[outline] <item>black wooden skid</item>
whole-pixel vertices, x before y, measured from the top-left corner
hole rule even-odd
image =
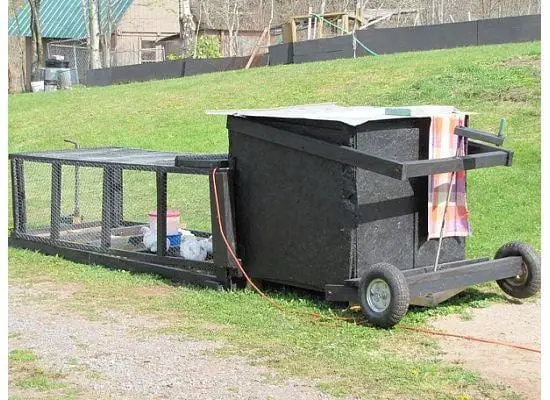
[[[227,286],[227,282],[220,280],[216,275],[193,271],[184,267],[184,264],[188,262],[183,260],[180,266],[159,264],[164,261],[154,256],[150,257],[151,261],[144,261],[137,253],[127,252],[123,252],[133,257],[127,257],[95,252],[88,249],[84,250],[55,244],[44,241],[38,241],[13,237],[9,237],[8,242],[10,247],[33,250],[38,251],[47,255],[58,255],[66,259],[83,264],[102,265],[108,268],[121,269],[133,272],[157,274],[175,281],[188,283],[207,287],[217,289]]]
[[[508,257],[504,258],[488,261],[422,274],[415,275],[411,277],[407,277],[407,282],[409,286],[409,292],[411,297],[420,296],[424,296],[431,293],[435,293],[458,287],[467,286],[484,282],[513,277],[522,273],[522,257]]]
[[[321,140],[300,135],[240,118],[229,118],[227,125],[229,130],[244,134],[275,144],[323,158],[364,169],[400,180],[448,172],[511,165],[512,152],[479,143],[469,142],[468,147],[468,155],[461,157],[407,161],[398,161],[359,151],[348,146],[331,144]]]
[[[510,278],[522,273],[522,258],[518,256],[492,260],[483,259],[473,260],[466,260],[443,264],[434,273],[433,266],[403,271],[408,284],[410,297],[424,296],[456,288],[468,286],[484,282]],[[344,284],[331,284],[325,286],[325,298],[330,301],[358,301],[358,288],[360,278],[348,279]]]

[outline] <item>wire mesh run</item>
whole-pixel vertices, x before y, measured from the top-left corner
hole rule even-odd
[[[33,240],[59,243],[74,248],[103,253],[131,252],[155,255],[157,235],[150,223],[155,217],[159,196],[158,171],[125,169],[119,166],[114,167],[104,164],[100,166],[84,162],[67,166],[59,162],[39,162],[14,158],[12,162],[12,196],[15,236]],[[161,172],[166,175],[166,207],[172,215],[177,212],[180,226],[168,223],[166,255],[200,261],[211,260],[213,251],[212,245],[204,256],[196,258],[183,255],[181,246],[183,235],[194,236],[196,242],[210,238],[211,217],[209,179],[207,174],[199,175]]]

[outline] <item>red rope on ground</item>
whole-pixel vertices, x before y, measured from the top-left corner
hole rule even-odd
[[[223,229],[221,217],[219,200],[215,174],[218,168],[212,169],[212,180],[214,192],[214,196],[216,211],[216,216],[220,233],[227,249],[239,270],[253,289],[265,300],[280,311],[284,313],[290,313],[302,316],[306,315],[315,321],[315,323],[327,326],[339,326],[336,324],[328,324],[317,320],[323,318],[339,322],[352,322],[357,325],[368,325],[368,321],[358,321],[354,318],[335,317],[323,315],[313,312],[299,312],[295,310],[289,310],[284,307],[269,297],[260,289],[254,283],[244,269],[240,261],[231,247]],[[531,347],[481,338],[435,331],[407,326],[401,325],[397,325],[398,328],[433,335],[452,337],[479,342],[499,345],[528,351],[541,353],[540,349],[531,348]]]
[[[402,329],[414,331],[426,334],[457,338],[474,341],[492,344],[514,348],[533,352],[537,353],[541,353],[541,350],[527,346],[504,342],[494,340],[475,337],[464,335],[455,334],[430,330],[401,325],[397,326]]]

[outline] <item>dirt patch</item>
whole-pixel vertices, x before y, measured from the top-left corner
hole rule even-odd
[[[540,376],[541,354],[507,347],[459,339],[435,337],[444,353],[444,358],[448,361],[459,364],[468,369],[478,372],[489,381],[507,386],[515,392],[524,396],[528,399],[540,399]],[[456,316],[443,317],[432,322],[432,327],[446,332],[523,345],[540,349],[540,300],[532,303],[514,304],[496,304],[484,309],[477,309],[472,311],[472,319],[465,321]]]
[[[541,59],[539,58],[525,57],[518,56],[520,57],[515,57],[508,60],[503,61],[501,64],[502,66],[511,67],[535,67],[539,69],[540,71],[541,65]]]
[[[54,283],[50,281],[42,281],[30,284],[23,284],[18,286],[17,291],[19,292],[23,291],[27,301],[34,301],[32,300],[40,301],[46,298],[54,298],[61,300],[71,298],[77,293],[84,289],[84,285],[77,283]]]
[[[502,101],[518,102],[522,102],[527,103],[532,97],[532,91],[524,87],[516,87],[508,90],[508,91],[503,93],[500,97]]]
[[[201,328],[206,330],[214,332],[218,332],[223,330],[226,329],[226,326],[209,322],[208,322],[201,324]]]

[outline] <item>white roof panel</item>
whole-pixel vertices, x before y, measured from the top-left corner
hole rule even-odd
[[[422,118],[454,114],[467,115],[452,106],[431,105],[417,106],[384,107],[366,106],[351,106],[349,107],[341,106],[331,103],[324,103],[320,104],[314,104],[291,106],[278,108],[262,109],[220,110],[207,111],[208,114],[240,116],[245,117],[258,117],[273,118],[318,120],[327,121],[338,121],[351,126],[358,126],[370,121],[409,118]]]

